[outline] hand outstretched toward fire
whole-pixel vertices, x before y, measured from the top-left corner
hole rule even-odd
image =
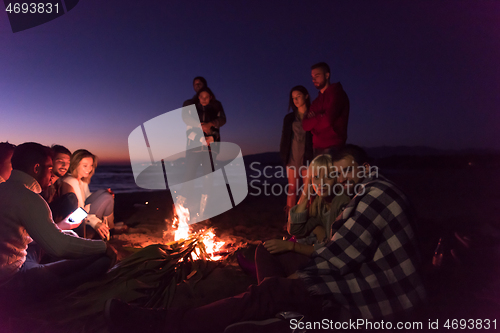
[[[292,251],[294,243],[290,241],[288,241],[277,239],[272,239],[263,243],[264,247],[272,254],[282,253],[283,252]]]

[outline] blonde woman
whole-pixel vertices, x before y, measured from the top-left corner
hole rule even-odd
[[[331,155],[319,155],[310,164],[303,192],[297,205],[291,208],[288,224],[288,232],[298,238],[298,242],[273,239],[265,242],[257,247],[256,254],[257,275],[259,282],[270,276],[281,276],[286,277],[293,273],[309,260],[309,256],[317,249],[323,246],[332,236],[332,225],[336,218],[342,211],[345,206],[349,203],[350,199],[343,191],[343,187],[336,185],[336,174]]]
[[[109,239],[110,230],[113,226],[114,196],[110,189],[105,190],[101,190],[91,193],[89,189],[89,184],[97,166],[97,157],[85,149],[81,149],[74,152],[71,157],[68,175],[62,181],[70,186],[63,186],[63,194],[71,192],[77,196],[78,202],[78,206],[84,208],[89,214],[84,221],[93,229],[87,228],[83,222],[75,231],[81,236],[88,232],[87,238],[92,238],[97,235],[104,239]]]

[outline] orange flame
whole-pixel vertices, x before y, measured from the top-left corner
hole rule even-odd
[[[204,256],[207,259],[216,261],[222,259],[222,256],[213,254],[220,252],[225,243],[224,241],[215,241],[215,235],[212,229],[207,230],[201,230],[196,234],[200,236],[199,242],[203,243],[206,253],[202,254],[200,249],[196,248],[194,252],[195,259],[199,259]],[[174,233],[174,240],[178,241],[182,239],[187,239],[190,235],[189,223],[190,217],[189,209],[184,207],[181,203],[175,206],[177,216],[175,216],[172,224],[172,228],[176,229]]]
[[[189,209],[184,207],[181,205],[175,205],[177,215],[174,219],[174,221],[172,227],[176,228],[177,230],[175,231],[174,238],[175,241],[188,238],[189,234],[189,226],[188,222],[190,218]]]

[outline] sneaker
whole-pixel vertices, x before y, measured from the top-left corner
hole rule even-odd
[[[136,333],[140,332],[157,333],[163,332],[165,327],[166,310],[162,309],[151,309],[134,306],[117,299],[106,300],[104,312],[108,328],[111,333]]]

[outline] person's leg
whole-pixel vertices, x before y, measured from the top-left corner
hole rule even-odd
[[[228,298],[197,308],[186,311],[180,319],[177,313],[170,313],[167,309],[166,327],[164,332],[173,332],[180,328],[179,332],[187,333],[202,332],[221,332],[229,325],[240,321],[251,320],[260,320],[270,318],[283,311],[294,311],[300,313],[318,315],[321,311],[322,302],[318,299],[311,296],[301,280],[274,277],[266,279],[259,284],[250,286],[247,292],[233,297]]]
[[[287,277],[295,272],[303,265],[309,261],[309,257],[304,255],[293,252],[287,252],[279,254],[271,254],[261,243],[257,248],[255,254],[255,260],[257,271],[257,278],[259,283],[263,281],[265,278],[272,277]]]
[[[90,195],[86,200],[84,204],[90,204],[90,209],[89,214],[95,214],[98,218],[102,220],[104,216],[108,216],[112,214],[114,209],[114,200],[113,195],[106,190],[98,190]]]
[[[299,178],[298,175],[298,170],[294,167],[288,167],[286,168],[287,172],[288,183],[287,194],[287,212],[294,206],[296,205],[297,201],[297,190]]]
[[[274,317],[278,312],[291,311],[314,317],[321,315],[322,307],[322,299],[317,296],[311,296],[302,280],[273,277],[265,279],[261,284],[250,286],[246,292],[233,297],[226,298],[201,307],[187,310],[174,308],[168,309],[146,309],[128,305],[124,302],[117,300],[109,300],[105,307],[105,315],[111,332],[129,333],[147,330],[148,332],[191,333],[205,332],[209,333],[222,332],[227,326],[241,321],[266,319]]]
[[[98,190],[90,195],[86,200],[85,204],[90,204],[90,210],[89,214],[94,214],[106,224],[110,229],[114,228],[114,199],[113,195],[106,190]],[[99,236],[96,232],[97,236]]]
[[[110,257],[103,255],[97,255],[79,259],[67,260],[62,260],[46,264],[39,264],[36,251],[29,251],[25,262],[21,268],[16,274],[2,289],[7,291],[7,294],[19,300],[19,303],[24,302],[28,302],[41,300],[55,292],[74,287],[98,277],[107,272],[112,262]]]
[[[213,174],[216,164],[217,153],[209,152],[208,154],[204,154],[201,158],[201,163],[204,176],[203,177],[203,187],[201,190],[201,197],[199,209],[199,214],[198,221],[202,221],[206,219],[206,217],[211,215],[211,207],[207,205],[209,198],[210,193],[213,193]]]
[[[57,277],[58,283],[61,287],[70,287],[79,285],[92,280],[106,273],[111,266],[113,260],[109,257],[103,254],[104,255],[96,255],[84,258],[63,260],[45,265],[44,268],[53,275]]]
[[[191,181],[197,178],[197,172],[199,167],[201,163],[203,152],[193,152],[188,150],[186,153],[184,179],[179,195],[185,198],[186,202],[180,202],[184,207],[196,205],[193,201],[194,191],[194,183]],[[175,202],[177,205],[177,198]]]

